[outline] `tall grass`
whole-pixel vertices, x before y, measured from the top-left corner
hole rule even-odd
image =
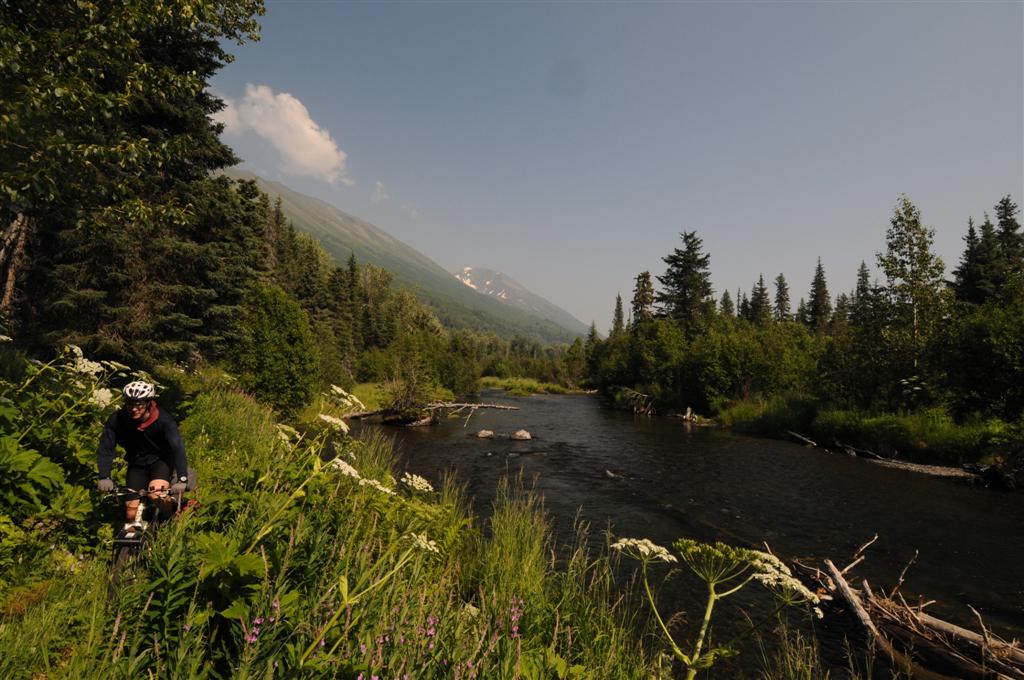
[[[943,408],[917,412],[874,415],[852,410],[819,410],[812,400],[793,396],[777,395],[766,399],[758,398],[734,403],[722,408],[717,417],[721,423],[736,432],[758,436],[785,438],[788,430],[813,437],[825,446],[837,441],[883,455],[925,462],[956,464],[989,459],[1008,449],[1014,436],[1012,426],[997,420],[973,420],[958,424]]]
[[[754,435],[773,437],[783,436],[786,430],[807,431],[815,416],[815,408],[813,402],[804,398],[778,395],[768,398],[736,402],[721,410],[718,417],[722,424],[737,432]]]
[[[813,426],[813,434],[825,441],[837,440],[884,455],[954,464],[980,460],[999,451],[1005,443],[1006,424],[999,421],[974,421],[958,425],[942,408],[921,412],[898,414],[869,415],[854,411],[833,410],[820,413]]]
[[[479,389],[502,389],[512,396],[529,396],[535,394],[569,394],[575,392],[564,386],[554,383],[542,382],[532,378],[518,377],[501,378],[492,376],[486,376],[479,379],[478,384]]]
[[[197,395],[182,429],[201,484],[193,495],[199,505],[159,530],[149,550],[127,573],[115,604],[106,605],[106,555],[89,558],[54,580],[21,609],[0,612],[0,676],[102,678],[154,675],[173,678],[369,677],[538,678],[649,678],[655,668],[654,651],[644,645],[638,626],[612,579],[609,556],[586,552],[584,536],[565,561],[555,561],[541,501],[517,480],[503,485],[487,528],[470,515],[462,491],[448,480],[432,492],[409,489],[393,479],[391,443],[383,437],[341,446],[339,464],[324,460],[324,441],[279,430],[270,412],[241,393],[218,389]]]

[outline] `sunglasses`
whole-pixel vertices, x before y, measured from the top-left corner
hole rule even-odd
[[[148,400],[142,400],[140,401],[130,401],[126,402],[126,407],[129,409],[134,409],[148,406],[149,402]]]

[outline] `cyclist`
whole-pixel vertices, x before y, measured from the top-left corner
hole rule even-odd
[[[173,512],[174,501],[168,494],[180,496],[188,487],[188,470],[186,454],[176,421],[156,405],[154,384],[135,380],[124,387],[125,406],[111,415],[104,428],[98,447],[98,491],[109,492],[115,488],[110,476],[116,448],[119,444],[124,450],[127,464],[126,485],[133,489],[147,489],[162,514]],[[139,500],[128,500],[126,504],[126,519],[128,524],[135,523]]]

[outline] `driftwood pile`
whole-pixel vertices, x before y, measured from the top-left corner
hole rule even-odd
[[[468,423],[470,418],[479,409],[518,410],[518,407],[499,404],[485,403],[469,403],[431,402],[412,409],[419,412],[419,417],[410,419],[394,409],[381,409],[370,411],[360,411],[343,414],[340,418],[347,419],[360,419],[378,416],[389,417],[397,417],[404,426],[411,427],[429,425],[435,423],[443,417],[460,417],[466,413],[464,428]]]
[[[877,535],[857,551],[851,564],[840,570],[830,559],[823,560],[826,570],[817,572],[818,580],[832,595],[832,600],[844,602],[879,650],[884,653],[895,667],[910,671],[913,677],[925,680],[942,680],[969,679],[1024,680],[1024,650],[1018,641],[1008,642],[993,634],[985,625],[979,613],[971,608],[978,621],[980,632],[969,630],[927,614],[923,609],[934,601],[915,606],[909,605],[898,591],[908,570],[918,555],[907,565],[894,588],[888,593],[877,591],[864,579],[858,589],[847,580],[850,570],[864,559],[862,552],[877,539]]]

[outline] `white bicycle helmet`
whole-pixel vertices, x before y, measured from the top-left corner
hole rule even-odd
[[[153,384],[141,381],[133,381],[123,388],[124,397],[129,401],[136,401],[134,402],[149,400],[155,398],[155,388]]]

